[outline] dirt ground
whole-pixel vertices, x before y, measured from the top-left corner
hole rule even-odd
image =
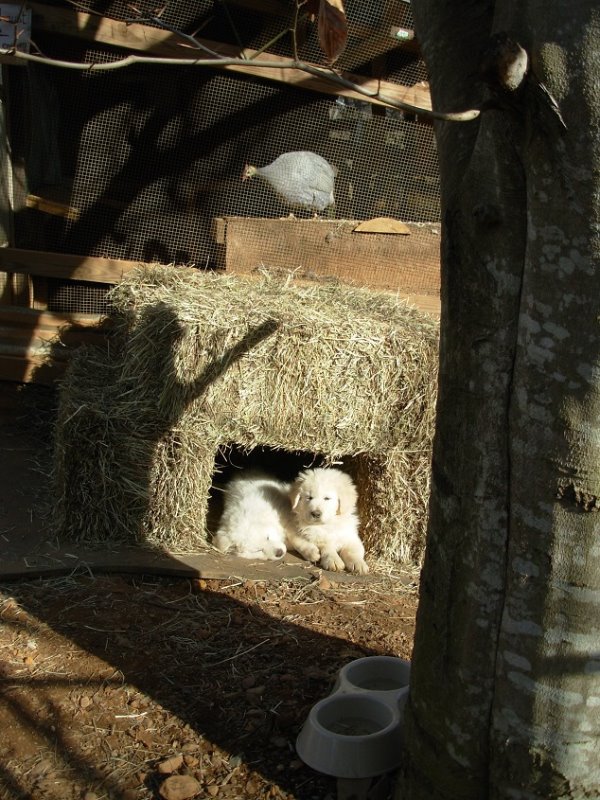
[[[295,754],[294,741],[311,706],[330,691],[337,672],[349,660],[378,653],[410,658],[416,605],[416,589],[385,580],[368,586],[340,585],[326,577],[277,583],[200,581],[79,575],[66,578],[4,584],[0,588],[0,669],[3,677],[0,701],[0,797],[39,800],[101,799],[134,800],[159,797],[286,798],[325,800],[336,798],[336,781],[305,766]],[[192,794],[168,794],[171,787],[186,786]],[[172,780],[176,776],[188,776],[192,781]]]
[[[417,601],[416,573],[413,583],[382,574],[369,584],[344,583],[328,572],[275,580],[211,580],[99,574],[80,568],[66,577],[0,581],[0,799],[5,800],[133,800],[203,798],[283,798],[299,800],[334,800],[348,790],[302,763],[295,752],[295,740],[312,705],[330,692],[338,670],[349,661],[367,655],[386,654],[410,659]],[[23,465],[30,465],[31,444],[4,427],[0,477],[4,489],[0,502],[0,544],[4,558],[39,546],[38,492],[23,476]],[[384,783],[373,782],[378,800],[392,796]]]

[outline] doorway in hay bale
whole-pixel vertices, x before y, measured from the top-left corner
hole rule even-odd
[[[286,482],[291,482],[303,469],[335,465],[352,475],[352,471],[346,459],[330,464],[325,454],[318,454],[307,451],[292,451],[264,446],[258,446],[251,449],[232,443],[219,448],[215,458],[214,476],[209,497],[206,528],[209,534],[213,535],[218,526],[223,508],[223,491],[233,476],[241,471],[248,470],[259,470]]]
[[[369,572],[364,545],[360,536],[360,522],[357,512],[358,490],[351,470],[343,457],[303,451],[290,451],[262,446],[241,449],[235,445],[220,448],[206,511],[206,532],[213,546],[222,553],[235,555],[244,559],[264,561],[279,561],[289,556],[302,558],[306,566],[317,564],[321,569],[364,575]]]
[[[367,558],[371,557],[382,563],[417,563],[421,557],[424,547],[426,511],[425,496],[419,492],[419,483],[422,479],[423,464],[411,461],[410,454],[362,453],[331,458],[328,454],[301,450],[290,451],[280,448],[261,446],[248,448],[232,443],[220,448],[216,454],[213,477],[208,499],[206,519],[206,532],[210,538],[217,532],[223,511],[224,491],[232,477],[246,470],[259,470],[290,484],[302,470],[323,467],[335,467],[350,475],[357,491],[357,511],[360,523],[359,531],[367,551]]]
[[[367,559],[375,560],[382,565],[415,564],[420,562],[424,553],[427,516],[428,484],[428,459],[425,452],[412,452],[398,446],[384,451],[368,451],[332,457],[326,453],[303,450],[290,451],[262,446],[246,449],[237,445],[230,445],[219,451],[215,460],[215,470],[209,498],[206,528],[211,537],[217,529],[223,508],[223,491],[231,477],[241,470],[259,469],[289,483],[304,469],[323,467],[336,467],[350,476],[357,490],[357,511],[360,523],[359,531],[367,553]]]

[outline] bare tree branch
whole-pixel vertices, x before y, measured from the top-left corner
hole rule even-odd
[[[295,69],[353,91],[367,98],[407,113],[441,121],[462,122],[472,121],[480,115],[481,109],[470,109],[458,112],[440,112],[416,106],[388,96],[378,91],[365,88],[358,84],[344,78],[337,72],[329,68],[322,68],[299,60],[279,61],[271,61],[251,59],[252,66],[267,69]],[[121,59],[106,63],[84,63],[67,61],[10,49],[0,51],[0,54],[9,54],[15,59],[86,72],[105,72],[123,68],[136,64],[162,64],[166,66],[191,66],[219,68],[230,66],[248,66],[249,59],[222,57],[206,59],[198,58],[175,58],[129,55]]]
[[[202,43],[193,35],[187,34],[183,32],[163,21],[161,17],[157,16],[142,17],[140,13],[140,16],[130,19],[122,20],[126,24],[132,23],[141,24],[145,24],[149,23],[169,32],[180,38],[191,48],[200,50],[216,58],[220,58],[219,54],[206,46]],[[128,8],[137,11],[135,7],[130,4]]]

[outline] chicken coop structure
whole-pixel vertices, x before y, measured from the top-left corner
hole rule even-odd
[[[92,335],[88,323],[106,311],[106,294],[124,273],[141,262],[248,273],[266,270],[318,281],[340,280],[361,286],[398,291],[435,310],[439,287],[439,184],[433,129],[426,119],[390,107],[359,92],[373,90],[422,108],[430,108],[427,76],[414,34],[410,3],[405,0],[346,0],[349,39],[335,67],[355,89],[288,66],[294,54],[304,64],[324,66],[312,6],[285,0],[168,0],[159,11],[147,0],[133,6],[124,0],[69,2],[40,0],[26,4],[31,13],[30,52],[44,58],[28,62],[11,53],[0,56],[6,102],[2,108],[3,143],[1,213],[0,290],[6,336],[0,337],[1,378],[44,380],[44,347],[66,320],[78,326],[75,339]],[[335,205],[314,216],[314,209],[292,209],[264,180],[241,180],[246,164],[264,167],[285,152],[312,151],[335,168]],[[215,67],[192,64],[195,54],[215,59]],[[153,62],[118,65],[127,55]],[[272,61],[273,69],[254,65]]]

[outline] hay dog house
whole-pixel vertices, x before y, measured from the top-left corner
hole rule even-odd
[[[112,293],[116,332],[108,349],[82,348],[73,359],[62,385],[55,458],[59,528],[71,537],[85,543],[142,541],[178,552],[202,549],[206,544],[208,504],[216,463],[234,445],[247,451],[266,447],[274,453],[299,453],[326,464],[341,461],[358,483],[363,538],[370,553],[402,561],[418,561],[423,546],[436,374],[437,323],[391,295],[336,285],[302,286],[270,278],[259,280],[199,274],[191,270],[154,267],[133,272]]]
[[[143,541],[173,549],[198,549],[206,540],[212,483],[235,453],[327,463],[342,461],[359,485],[364,538],[370,552],[410,561],[419,559],[425,525],[438,323],[401,303],[400,295],[425,312],[438,312],[440,219],[438,166],[432,127],[424,116],[382,103],[375,93],[424,109],[431,108],[426,70],[415,38],[410,4],[404,0],[345,0],[348,38],[334,68],[344,82],[332,82],[309,4],[247,0],[166,4],[159,12],[122,1],[30,0],[31,36],[19,35],[18,49],[35,48],[38,62],[0,53],[6,101],[0,111],[0,163],[4,189],[0,200],[0,381],[60,384],[55,470],[59,530],[83,542]],[[313,150],[335,166],[335,209],[330,216],[295,215],[263,182],[240,180],[245,163],[264,166],[286,151]],[[213,54],[211,64],[195,65],[197,52]],[[312,73],[289,64],[311,65]],[[112,333],[104,336],[107,313]]]

